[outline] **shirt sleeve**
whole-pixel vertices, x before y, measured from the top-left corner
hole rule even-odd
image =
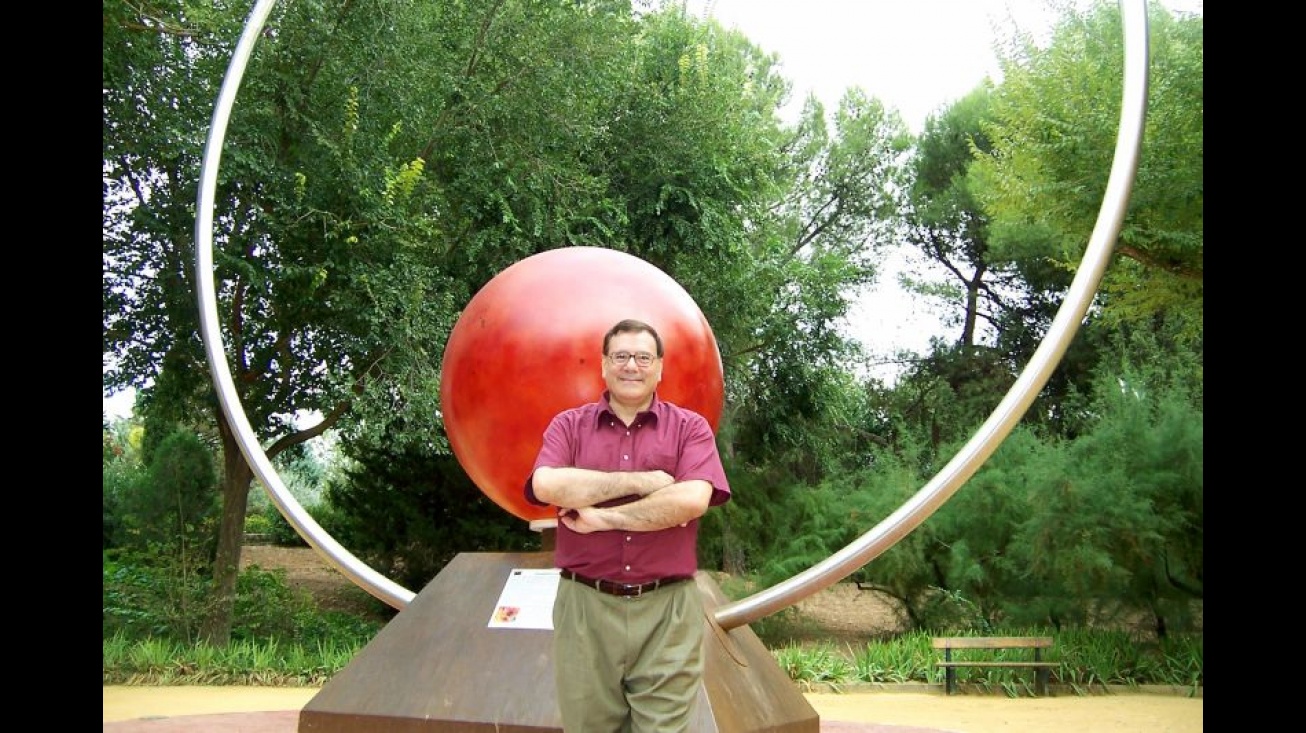
[[[685,418],[687,422],[680,447],[680,457],[675,478],[677,482],[689,480],[706,480],[713,486],[713,492],[709,504],[713,506],[722,504],[730,499],[731,492],[715,441],[715,436],[705,418],[695,413],[689,413]]]
[[[548,503],[540,500],[536,497],[533,487],[533,473],[540,467],[563,467],[573,465],[574,412],[568,411],[555,416],[545,430],[541,447],[533,466],[524,483],[524,496],[528,503],[538,506],[548,506]]]

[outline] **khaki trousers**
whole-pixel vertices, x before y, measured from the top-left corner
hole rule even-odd
[[[636,597],[617,597],[563,578],[559,586],[553,611],[555,680],[563,728],[566,733],[671,733],[688,730],[703,673],[702,646],[705,622],[699,589],[693,580],[676,583]]]

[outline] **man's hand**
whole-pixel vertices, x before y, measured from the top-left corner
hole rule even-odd
[[[604,509],[596,507],[583,507],[562,511],[558,520],[568,528],[580,534],[586,534],[602,530],[619,529],[609,522]]]

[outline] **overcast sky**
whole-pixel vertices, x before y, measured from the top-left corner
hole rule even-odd
[[[899,112],[913,133],[920,133],[927,115],[969,93],[984,77],[1000,78],[993,42],[1008,35],[1013,26],[1046,40],[1048,27],[1056,16],[1046,12],[1044,0],[685,0],[688,12],[699,17],[711,16],[726,28],[735,28],[764,50],[778,54],[782,63],[780,73],[795,84],[790,102],[795,118],[808,92],[814,92],[832,111],[846,88],[856,85]],[[1163,5],[1175,11],[1202,12],[1202,0],[1163,0]],[[1074,0],[1080,8],[1092,6],[1092,0]]]
[[[994,47],[995,40],[1009,36],[1013,26],[1043,41],[1057,15],[1046,12],[1043,0],[686,0],[686,10],[699,17],[711,16],[726,28],[736,28],[764,51],[779,54],[781,74],[794,83],[785,118],[795,120],[808,94],[813,92],[831,114],[848,87],[860,86],[868,95],[897,110],[913,134],[922,132],[925,118],[967,95],[986,77],[1001,81]],[[893,258],[881,264],[877,282],[859,295],[849,318],[849,332],[873,353],[887,355],[900,348],[924,352],[933,336],[955,337],[957,328],[948,328],[922,303],[907,297],[897,284],[901,261]],[[1173,11],[1202,13],[1202,0],[1163,0],[1163,5]],[[896,372],[893,367],[871,368],[870,373],[890,380]],[[1076,0],[1079,7],[1091,7],[1093,0]]]
[[[713,17],[724,27],[737,29],[765,51],[780,55],[780,73],[795,84],[787,111],[795,117],[808,93],[815,93],[831,112],[846,89],[855,84],[899,112],[913,132],[920,133],[925,117],[937,107],[965,96],[987,75],[997,76],[997,62],[992,50],[992,23],[1004,23],[1009,5],[1022,27],[1046,27],[1047,21],[1038,0],[784,0],[687,0],[686,8],[692,15]]]

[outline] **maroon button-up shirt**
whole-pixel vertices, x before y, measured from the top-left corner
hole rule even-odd
[[[540,467],[572,467],[605,471],[665,471],[677,482],[700,479],[711,483],[713,490],[709,505],[716,506],[730,500],[730,490],[709,423],[695,412],[661,400],[655,395],[649,409],[638,414],[629,428],[611,411],[606,390],[599,401],[566,410],[554,417],[544,433],[543,444],[531,472]],[[641,583],[672,576],[692,576],[697,569],[698,518],[684,525],[651,532],[609,530],[580,535],[558,522],[554,564],[582,575],[624,583]],[[529,476],[524,486],[526,500],[538,505],[545,505],[535,497]],[[606,502],[600,506],[615,506],[638,499],[633,495]]]

